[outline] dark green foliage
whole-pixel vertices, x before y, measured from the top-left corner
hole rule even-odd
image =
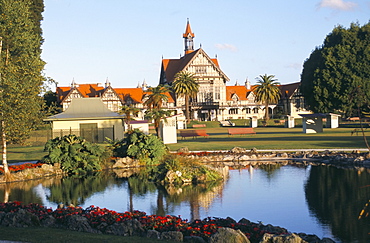
[[[73,174],[84,174],[87,172],[91,172],[102,169],[100,168],[104,160],[109,157],[109,153],[102,147],[96,144],[91,143],[80,137],[73,135],[67,135],[60,138],[60,137],[50,140],[45,144],[45,150],[49,153],[43,158],[43,162],[51,164],[60,163],[62,170],[68,173]]]
[[[1,90],[0,109],[2,113],[1,120],[2,124],[1,131],[6,137],[6,141],[10,143],[19,143],[28,138],[31,130],[41,123],[43,113],[40,112],[43,99],[39,96],[44,78],[41,73],[45,64],[41,59],[41,45],[42,41],[40,23],[42,17],[43,5],[43,1],[39,0],[16,1],[10,0],[0,0],[0,34],[2,47],[0,50]]]
[[[301,78],[301,91],[305,98],[307,104],[312,111],[324,113],[337,111],[342,112],[349,116],[354,115],[358,116],[357,107],[363,112],[369,112],[370,92],[370,23],[363,25],[353,24],[347,30],[341,26],[336,27],[326,38],[323,45],[316,48],[305,62]]]
[[[150,134],[147,135],[138,129],[127,131],[126,137],[119,141],[112,144],[113,148],[113,152],[114,156],[119,157],[130,157],[139,160],[147,165],[151,165],[158,164],[159,162],[167,152],[167,147],[163,143],[157,136]]]

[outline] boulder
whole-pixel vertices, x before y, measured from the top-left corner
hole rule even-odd
[[[235,147],[231,149],[230,152],[233,153],[246,153],[247,151],[245,148]]]
[[[18,227],[23,227],[40,226],[40,222],[38,217],[34,214],[30,213],[23,209],[20,209],[16,212],[2,213],[1,216],[1,226]]]
[[[79,215],[71,215],[67,217],[66,218],[66,222],[61,227],[66,229],[71,230],[82,232],[95,233],[100,233],[100,231],[93,229],[89,223],[87,218]]]
[[[282,235],[277,235],[266,233],[263,236],[261,241],[259,242],[262,243],[308,243],[308,242],[303,240],[299,235],[292,233],[294,234]]]
[[[219,228],[217,232],[213,235],[211,237],[209,242],[212,243],[250,243],[249,239],[239,230],[235,230],[230,228]]]
[[[134,219],[135,220],[130,220],[122,221],[118,223],[114,223],[113,225],[110,225],[105,228],[104,233],[122,236],[141,236],[144,232],[144,228],[143,230],[142,226],[138,220]]]
[[[171,231],[167,232],[162,232],[160,238],[162,240],[166,240],[178,242],[183,242],[183,234],[181,232],[177,231]]]
[[[155,230],[148,230],[146,236],[148,238],[154,239],[158,239],[159,241],[160,237],[160,232],[159,232]]]

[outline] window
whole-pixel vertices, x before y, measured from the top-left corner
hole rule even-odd
[[[230,115],[234,114],[238,114],[238,109],[232,108],[234,109],[230,109],[229,112]]]
[[[195,73],[200,74],[205,74],[207,70],[206,67],[207,66],[195,66]]]

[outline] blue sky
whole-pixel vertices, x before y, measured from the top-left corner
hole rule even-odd
[[[253,85],[255,78],[263,74],[274,75],[281,84],[299,81],[303,63],[315,47],[322,45],[325,37],[339,24],[347,28],[356,21],[362,26],[370,21],[370,0],[243,0],[189,0],[185,1],[171,0],[45,0],[44,19],[42,23],[44,40],[42,57],[46,62],[45,75],[57,81],[59,86],[69,86],[74,78],[76,83],[105,83],[107,77],[114,88],[135,87],[144,80],[151,86],[158,86],[161,58],[178,58],[184,54],[184,42],[182,37],[188,17],[195,36],[194,43],[195,49],[202,47],[211,58],[217,56],[221,69],[231,79],[226,85],[243,84],[247,77]]]

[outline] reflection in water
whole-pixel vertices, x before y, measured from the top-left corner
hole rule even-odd
[[[310,175],[305,187],[306,197],[309,208],[322,223],[331,225],[333,235],[345,242],[370,242],[370,216],[358,219],[359,214],[365,204],[370,198],[370,172],[361,172],[351,169],[340,169],[328,166],[313,166]]]
[[[122,212],[129,210],[141,210],[149,214],[166,215],[179,215],[190,220],[212,216],[225,218],[230,217],[238,220],[243,217],[256,222],[261,220],[266,224],[270,223],[284,227],[293,232],[303,232],[316,234],[320,237],[332,237],[331,232],[342,242],[368,242],[370,227],[370,216],[359,220],[358,216],[365,203],[370,199],[370,171],[359,172],[355,170],[339,169],[333,167],[317,166],[299,168],[295,166],[262,165],[230,171],[230,176],[226,181],[195,186],[190,184],[180,187],[157,185],[149,181],[151,174],[141,173],[137,170],[126,170],[104,171],[97,175],[80,178],[70,177],[57,177],[14,183],[0,184],[0,201],[20,201],[26,204],[31,203],[38,203],[50,207],[56,208],[59,204],[80,206],[84,208],[94,205]]]

